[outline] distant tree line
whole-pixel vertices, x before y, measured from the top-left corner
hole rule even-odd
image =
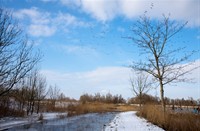
[[[190,97],[187,99],[181,98],[183,99],[172,99],[165,97],[165,99],[166,105],[170,105],[171,107],[175,106],[181,108],[184,106],[184,107],[193,106],[199,106],[200,104],[200,99],[196,100],[195,100],[191,97]],[[140,104],[140,103],[144,105],[145,104],[160,104],[161,102],[160,98],[155,96],[150,95],[145,93],[143,93],[142,96],[139,96],[133,97],[129,99],[128,99],[127,103],[130,104]]]
[[[129,105],[130,104],[137,104],[141,105],[142,103],[142,105],[147,104],[159,104],[160,102],[160,101],[159,97],[157,97],[144,93],[143,93],[139,96],[133,97],[131,98],[127,101]]]
[[[83,103],[90,102],[95,102],[110,103],[117,104],[122,103],[126,103],[126,100],[120,95],[113,95],[110,93],[105,94],[107,95],[102,95],[99,93],[94,94],[96,95],[90,95],[86,93],[86,94],[81,95],[79,101]]]

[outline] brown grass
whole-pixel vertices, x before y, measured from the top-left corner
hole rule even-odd
[[[84,103],[86,104],[70,105],[68,108],[68,116],[72,116],[77,115],[91,113],[99,113],[112,112],[116,112],[127,111],[136,110],[136,107],[135,106],[125,105],[110,104],[102,103]]]
[[[147,105],[142,108],[142,110],[137,114],[145,118],[152,123],[159,126],[164,129],[168,131],[200,131],[200,115],[196,115],[191,113],[176,113],[168,111],[164,114],[160,106],[151,105]]]

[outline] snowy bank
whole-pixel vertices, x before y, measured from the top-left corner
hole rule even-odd
[[[164,131],[163,129],[148,122],[147,121],[147,120],[141,118],[137,116],[136,117],[136,113],[135,111],[131,111],[129,112],[123,112],[116,115],[116,116],[112,122],[107,125],[105,129],[105,131],[132,131],[130,130],[139,131]]]
[[[0,121],[0,130],[3,130],[15,127],[16,126],[21,126],[34,123],[40,122],[39,118],[40,116],[40,114],[33,114],[33,115],[26,117],[9,117],[1,118]],[[67,113],[42,113],[43,117],[43,120],[47,120],[58,119],[60,116],[65,115],[67,116]]]

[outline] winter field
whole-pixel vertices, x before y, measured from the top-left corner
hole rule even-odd
[[[113,112],[107,113],[92,113],[84,115],[77,116],[71,117],[66,117],[62,118],[61,116],[65,116],[67,114],[48,113],[44,113],[44,117],[43,121],[38,121],[37,115],[31,118],[17,119],[7,119],[9,118],[0,121],[0,130],[2,130],[6,129],[9,131],[23,131],[21,130],[34,131],[38,130],[49,131],[105,131],[132,131],[130,130],[139,131],[160,131],[164,130],[148,122],[144,119],[137,117],[135,111],[128,111],[130,112],[112,113]]]

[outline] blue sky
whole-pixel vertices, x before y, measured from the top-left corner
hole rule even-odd
[[[122,38],[131,35],[130,29],[134,22],[146,11],[148,15],[155,19],[161,20],[163,14],[170,14],[170,19],[179,22],[189,21],[187,25],[172,41],[174,47],[183,46],[187,47],[186,51],[189,50],[200,50],[200,2],[197,0],[166,0],[162,1],[154,0],[83,0],[1,0],[1,6],[13,11],[13,17],[18,20],[20,26],[34,42],[34,47],[40,49],[44,56],[40,65],[42,74],[47,78],[48,84],[57,85],[66,96],[72,97],[78,99],[81,94],[86,93],[93,94],[99,92],[103,94],[110,92],[113,94],[123,94],[121,95],[126,98],[134,96],[133,95],[130,89],[129,77],[132,76],[132,72],[126,66],[130,65],[132,61],[136,61],[143,58],[139,54],[139,50],[131,41],[124,38]],[[171,85],[165,87],[165,92],[167,97],[176,98],[185,98],[192,97],[196,99],[200,98],[200,70],[198,69],[188,76],[194,78],[195,83],[182,83],[175,85],[177,86]],[[196,53],[192,58],[192,60],[196,60],[196,65],[200,65],[200,53]],[[152,90],[150,94],[159,96],[159,90]]]

